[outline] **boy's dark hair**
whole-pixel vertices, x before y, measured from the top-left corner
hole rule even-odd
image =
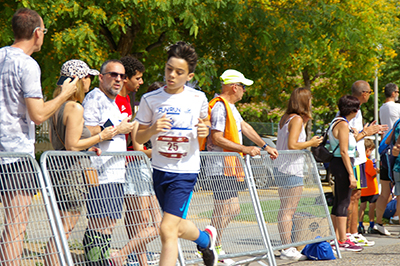
[[[397,85],[393,83],[390,83],[386,84],[384,92],[385,93],[385,97],[388,98],[392,96],[392,93],[396,91],[397,89]]]
[[[125,56],[120,59],[125,68],[125,74],[126,74],[128,79],[137,74],[137,72],[144,73],[145,69],[145,66],[139,60],[134,57],[130,55],[126,56]]]
[[[358,112],[358,111],[360,107],[360,101],[354,96],[348,95],[344,95],[346,96],[343,96],[339,99],[338,104],[339,111],[341,116],[346,116],[352,113],[353,112]]]
[[[100,69],[100,73],[103,74],[104,74],[104,71],[106,67],[109,63],[120,63],[122,66],[123,64],[120,60],[116,59],[111,59],[106,61],[101,65]]]
[[[172,57],[183,59],[186,61],[188,65],[189,73],[194,73],[196,66],[198,57],[197,54],[192,46],[184,42],[180,41],[170,46],[167,53],[168,55],[168,60]]]
[[[21,8],[16,11],[12,18],[12,27],[14,35],[15,40],[29,40],[32,38],[34,29],[41,26],[41,18],[39,14],[35,11],[27,8]]]
[[[364,142],[365,149],[371,149],[371,150],[375,149],[375,146],[374,141],[368,138],[366,138],[365,137]]]
[[[150,92],[158,89],[166,85],[164,82],[161,82],[157,81],[153,83],[148,87],[148,88],[146,92]]]

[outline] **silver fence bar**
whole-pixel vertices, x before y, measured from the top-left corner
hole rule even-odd
[[[159,234],[159,227],[161,219],[161,211],[155,196],[152,184],[152,172],[149,159],[143,152],[104,152],[99,156],[89,152],[53,151],[47,151],[41,157],[41,164],[46,182],[53,184],[50,198],[62,240],[62,248],[67,260],[67,265],[101,265],[109,262],[115,265],[141,265],[147,263],[152,266],[158,263],[160,257],[161,245]],[[57,257],[51,257],[52,265],[58,265]],[[52,243],[47,244],[53,250]]]
[[[242,157],[237,153],[219,152],[201,152],[201,170],[194,191],[187,218],[195,223],[199,229],[203,229],[208,225],[213,225],[217,230],[218,235],[216,245],[221,246],[224,254],[220,254],[219,258],[225,262],[227,260],[234,265],[241,264],[242,261],[247,262],[259,259],[265,259],[265,256],[256,256],[258,255],[273,254],[268,249],[268,244],[264,234],[259,224],[259,215],[257,215],[257,209],[254,204],[254,198],[251,191],[246,166]],[[181,245],[186,264],[196,264],[202,261],[201,256],[197,251],[196,246],[189,241],[181,240]],[[273,265],[271,256],[267,256],[271,265]]]
[[[271,160],[267,152],[262,152],[261,156],[249,157],[249,163],[255,183],[258,185],[257,191],[264,221],[265,232],[268,232],[273,250],[279,250],[291,247],[297,247],[312,243],[334,240],[337,245],[336,235],[334,231],[326,201],[314,158],[309,151],[295,151],[279,151],[279,157],[275,160]],[[337,255],[341,257],[339,249],[337,248]]]
[[[0,240],[0,265],[42,265],[46,257],[44,251],[48,240],[54,238],[54,243],[57,248],[54,252],[54,256],[60,257],[61,263],[65,264],[60,252],[61,248],[60,240],[57,236],[57,231],[47,195],[46,185],[43,178],[41,170],[37,162],[31,155],[24,153],[14,153],[0,152],[0,185],[2,193],[1,201],[0,224],[0,231],[2,232]]]

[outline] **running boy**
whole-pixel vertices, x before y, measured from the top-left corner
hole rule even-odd
[[[374,167],[372,160],[369,158],[372,152],[375,148],[374,142],[370,139],[365,138],[365,144],[364,142],[367,160],[366,163],[365,168],[367,183],[367,187],[362,189],[361,190],[361,204],[359,210],[359,222],[358,233],[361,234],[365,233],[365,230],[363,224],[364,211],[365,211],[368,201],[369,203],[369,221],[370,225],[368,229],[368,233],[372,232],[374,227],[375,213],[375,208],[376,202],[379,196],[379,192],[378,185],[376,177],[377,171]],[[367,242],[373,242],[372,240]]]
[[[141,144],[150,139],[152,144],[153,185],[157,198],[164,213],[161,224],[161,230],[160,234],[162,243],[160,266],[175,266],[178,255],[178,238],[181,238],[194,241],[203,255],[204,264],[208,266],[217,265],[217,256],[215,249],[216,229],[208,225],[204,231],[200,231],[192,222],[185,219],[200,166],[200,161],[198,139],[207,137],[209,133],[208,108],[208,102],[204,93],[186,86],[185,83],[193,78],[197,60],[197,55],[193,47],[183,42],[178,42],[168,48],[168,60],[165,67],[165,80],[167,85],[155,91],[145,94],[141,99],[136,119],[139,123],[139,128],[136,137],[137,142]]]

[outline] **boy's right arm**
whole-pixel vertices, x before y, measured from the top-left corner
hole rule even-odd
[[[160,132],[168,132],[172,126],[170,118],[166,118],[166,114],[164,114],[161,118],[156,121],[153,125],[149,126],[140,124],[136,135],[136,140],[139,144],[143,144],[148,141],[151,137],[152,136]]]

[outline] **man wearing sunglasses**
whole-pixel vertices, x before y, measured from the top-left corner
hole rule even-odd
[[[125,159],[120,157],[111,159],[109,156],[92,158],[92,164],[98,166],[96,167],[103,170],[99,172],[99,186],[89,188],[86,204],[87,210],[88,226],[84,235],[83,242],[87,266],[109,265],[110,255],[110,242],[112,233],[118,219],[122,218],[122,211],[124,195],[125,171]],[[105,127],[112,126],[116,128],[118,133],[110,140],[103,141],[95,145],[103,151],[122,152],[126,151],[126,143],[125,134],[130,133],[134,127],[134,123],[129,122],[131,118],[126,113],[122,114],[119,109],[115,101],[116,97],[122,89],[126,78],[124,65],[118,60],[108,60],[100,67],[99,84],[99,88],[95,88],[87,94],[82,104],[84,108],[84,118],[86,127],[90,130],[91,134],[95,135],[101,132]]]
[[[40,51],[46,30],[42,19],[37,12],[23,7],[15,12],[12,19],[12,26],[15,39],[13,45],[0,48],[0,152],[25,152],[34,156],[35,126],[45,122],[76,90],[76,85],[78,78],[66,80],[62,86],[62,91],[59,96],[48,102],[44,102],[41,85],[41,71],[37,62],[31,57],[32,53]],[[1,162],[0,173],[0,184],[1,200],[6,219],[4,229],[0,238],[0,263],[19,265],[22,256],[24,235],[29,217],[29,207],[38,188],[38,183],[34,174],[28,174],[17,176],[12,174],[12,180],[9,179],[14,169],[26,169],[26,164],[17,159],[6,158]]]
[[[375,120],[371,123],[367,123],[364,125],[362,114],[360,108],[355,118],[350,121],[349,126],[354,129],[356,133],[355,136],[357,142],[356,151],[356,155],[354,164],[355,172],[360,173],[356,176],[357,182],[357,188],[352,191],[351,200],[348,208],[347,225],[347,232],[350,240],[359,246],[371,246],[376,243],[373,241],[368,241],[362,234],[358,233],[358,204],[361,197],[361,188],[365,188],[367,185],[365,170],[366,156],[364,142],[364,137],[373,135],[378,133],[382,133],[388,128],[387,125],[378,125]],[[352,96],[358,98],[361,104],[367,103],[372,91],[368,82],[359,79],[358,81],[354,82],[351,89],[352,91]],[[374,225],[378,226],[378,230],[384,232],[384,229],[382,225]]]
[[[259,155],[261,150],[267,151],[273,159],[277,158],[278,154],[277,150],[267,145],[253,128],[249,124],[245,122],[236,108],[235,103],[241,100],[246,90],[246,86],[252,85],[254,81],[245,78],[243,74],[236,70],[228,69],[221,76],[222,93],[208,103],[211,110],[210,118],[211,124],[211,132],[207,139],[207,150],[210,151],[220,152],[225,151],[238,152],[242,154],[248,154],[252,156]],[[217,231],[216,246],[217,254],[222,255],[226,253],[222,250],[221,241],[223,232],[229,224],[240,212],[240,208],[238,196],[238,190],[245,190],[245,182],[244,177],[239,171],[229,174],[225,173],[223,162],[216,162],[211,178],[214,198],[214,209],[211,221],[211,225],[215,227]],[[242,143],[242,133],[258,146],[244,146]],[[220,260],[221,263],[228,264],[234,263],[231,259]],[[234,128],[227,126],[234,125]]]

